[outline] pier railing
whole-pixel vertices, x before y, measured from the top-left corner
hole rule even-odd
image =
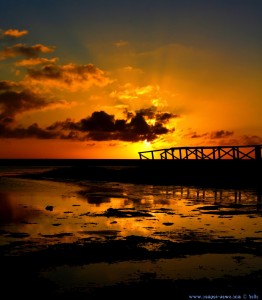
[[[244,146],[208,146],[176,147],[170,147],[172,148],[154,150],[138,152],[140,159],[161,159],[182,160],[191,159],[208,160],[233,159],[242,160],[246,159],[255,160],[261,160],[262,156],[261,154],[262,150],[262,145],[246,145]]]

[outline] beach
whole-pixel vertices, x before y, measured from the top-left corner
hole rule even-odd
[[[101,296],[113,297],[119,299],[125,297],[160,297],[166,294],[175,299],[261,299],[262,260],[261,202],[260,188],[257,181],[255,185],[242,184],[234,180],[230,182],[213,181],[215,177],[205,184],[193,184],[191,176],[189,181],[167,180],[171,176],[152,176],[152,168],[139,169],[133,164],[123,166],[123,162],[113,164],[52,166],[51,162],[45,165],[45,170],[36,167],[28,172],[24,172],[25,166],[17,173],[7,172],[0,178],[1,206],[1,242],[0,246],[3,277],[3,290],[11,296],[17,293],[28,298],[79,299],[85,297],[92,299]],[[166,167],[156,166],[153,174],[161,174]]]

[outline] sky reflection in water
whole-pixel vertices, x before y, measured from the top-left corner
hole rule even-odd
[[[77,185],[71,183],[1,177],[0,182],[0,245],[5,245],[15,241],[23,241],[22,245],[13,247],[13,253],[38,249],[49,244],[87,240],[102,241],[107,238],[121,239],[131,235],[150,237],[161,240],[169,240],[178,242],[195,241],[215,241],[226,239],[233,241],[237,239],[258,241],[262,239],[261,220],[261,205],[260,198],[254,190],[223,190],[201,189],[195,187],[175,186],[160,186],[99,182],[82,182]],[[66,286],[74,285],[81,286],[83,282],[90,285],[109,284],[124,280],[138,280],[144,272],[151,273],[163,278],[183,278],[189,274],[193,277],[217,277],[234,272],[238,274],[261,269],[262,265],[261,258],[250,254],[240,254],[241,261],[234,259],[238,254],[206,254],[186,256],[181,258],[154,261],[126,262],[120,262],[113,264],[100,263],[90,264],[81,267],[63,266],[45,272],[41,275]]]
[[[113,183],[83,182],[81,186],[69,183],[9,178],[1,178],[0,193],[1,199],[0,222],[2,231],[1,244],[6,243],[20,234],[25,239],[35,241],[39,243],[48,243],[77,240],[91,236],[100,240],[107,230],[109,235],[115,234],[120,238],[131,235],[153,236],[157,238],[170,239],[174,241],[189,239],[204,240],[202,239],[224,237],[242,239],[248,237],[261,238],[261,231],[259,219],[261,215],[261,204],[254,190],[207,190],[191,187],[169,186],[157,186]]]

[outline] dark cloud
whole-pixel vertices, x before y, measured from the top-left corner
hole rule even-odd
[[[212,132],[210,135],[210,138],[213,139],[219,139],[231,136],[235,133],[232,131],[219,130],[219,131]]]
[[[0,82],[0,122],[8,118],[12,119],[18,114],[28,111],[38,109],[42,109],[50,105],[50,101],[45,98],[30,91],[25,90],[17,91],[13,89],[17,85],[7,82]]]
[[[37,123],[35,123],[31,125],[26,128],[14,127],[16,128],[9,127],[2,123],[0,123],[0,137],[3,138],[20,138],[18,139],[25,138],[30,138],[47,139],[51,139],[58,138],[59,137],[58,133],[40,128]]]
[[[242,144],[245,145],[255,145],[262,144],[262,138],[259,136],[255,135],[247,136],[249,135],[244,135],[242,139]]]
[[[200,134],[195,131],[189,133],[184,135],[186,138],[199,139],[204,138],[209,140],[213,140],[215,139],[219,140],[219,144],[221,141],[223,144],[224,139],[227,140],[233,136],[234,134],[234,132],[233,131],[223,130],[217,130],[219,131],[208,132]]]
[[[214,144],[214,140],[216,140],[216,145],[257,145],[262,144],[262,137],[255,135],[249,135],[235,136],[235,134],[233,131],[225,130],[217,130],[219,131],[208,132],[201,134],[196,133],[198,132],[191,132],[188,134],[184,135],[184,137],[194,139],[198,139],[202,141],[206,141],[204,143],[212,144],[213,145]]]
[[[13,89],[19,86],[20,85],[14,82],[5,80],[6,81],[0,81],[0,93],[3,92]]]
[[[137,112],[138,114],[149,118],[150,119],[156,118],[155,117],[157,109],[157,107],[153,106],[152,106],[148,108],[141,109]]]
[[[46,101],[43,99],[38,98],[34,97],[34,95],[30,93],[25,91],[21,92],[10,91],[6,91],[6,92],[0,94],[0,107],[1,105],[0,121],[5,118],[10,117],[14,117],[16,114],[36,108],[40,108],[46,106]]]
[[[207,136],[207,133],[201,134],[197,134],[197,132],[192,132],[194,133],[189,133],[191,134],[185,136],[188,136],[193,139],[200,138]]]
[[[79,126],[80,124],[80,130],[83,131],[103,132],[107,133],[108,132],[112,132],[116,130],[115,125],[115,119],[113,115],[110,115],[103,111],[99,111],[101,112],[94,112],[91,117],[84,119],[81,120]]]
[[[53,52],[55,48],[56,47],[51,47],[45,46],[41,44],[37,44],[32,46],[29,46],[25,44],[20,43],[9,47],[5,47],[1,52],[0,50],[0,58],[1,60],[14,57],[20,56],[24,56],[28,58],[34,58],[39,56],[40,54],[45,53]]]
[[[36,123],[26,128],[11,127],[8,123],[3,121],[0,123],[1,127],[1,137],[10,138],[25,138],[32,137],[42,139],[66,139],[82,141],[108,141],[113,140],[135,142],[145,140],[152,141],[160,136],[174,131],[174,129],[169,129],[164,126],[166,122],[166,118],[164,117],[164,124],[159,121],[154,123],[154,125],[147,123],[145,115],[149,115],[143,110],[136,112],[130,120],[126,119],[116,119],[114,115],[110,115],[103,111],[92,112],[92,115],[77,122],[67,118],[65,121],[59,121],[52,124],[46,128],[40,128]],[[150,118],[152,119],[154,115],[150,114]],[[154,114],[160,116],[160,112]],[[170,114],[169,119],[173,116]]]
[[[171,131],[162,125],[164,124],[157,122],[153,125],[148,124],[145,118],[145,115],[149,116],[148,115],[149,110],[144,110],[136,112],[136,114],[132,116],[130,120],[126,119],[117,119],[112,115],[110,115],[103,111],[95,112],[89,117],[82,119],[78,122],[74,122],[68,119],[63,122],[57,122],[48,127],[48,130],[68,130],[81,132],[86,134],[84,139],[98,141],[114,140],[129,141],[134,142],[143,140],[147,139],[149,141],[156,139],[160,135],[166,134]],[[150,117],[153,118],[154,116],[150,112]],[[128,112],[128,118],[130,115]],[[170,119],[172,116],[170,114]],[[159,116],[161,113],[158,113]]]
[[[65,89],[76,90],[86,89],[93,85],[104,86],[110,83],[110,79],[106,76],[104,71],[96,67],[92,64],[77,65],[72,63],[63,65],[56,65],[55,61],[50,64],[44,65],[39,68],[28,68],[27,71],[28,73],[25,79],[29,82],[36,82],[40,83],[45,84],[50,87],[56,87]]]

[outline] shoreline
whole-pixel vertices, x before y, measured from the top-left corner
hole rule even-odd
[[[78,181],[83,180],[112,181],[126,183],[142,184],[165,185],[177,185],[198,186],[220,188],[256,188],[261,195],[262,187],[262,161],[248,160],[216,160],[212,161],[208,160],[130,160],[52,160],[45,161],[41,160],[25,160],[14,161],[5,161],[6,166],[16,165],[21,166],[26,165],[35,166],[39,165],[52,167],[52,169],[42,173],[24,175],[36,179],[40,178]]]

